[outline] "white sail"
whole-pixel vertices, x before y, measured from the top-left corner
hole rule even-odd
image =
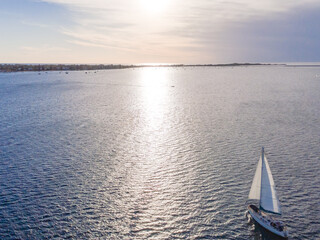
[[[258,163],[254,177],[251,188],[249,194],[249,199],[253,199],[260,200],[261,188],[261,175],[262,161],[260,156],[260,159]]]
[[[261,208],[266,211],[274,213],[281,214],[280,204],[277,196],[273,179],[269,165],[267,160],[263,153],[261,157],[264,157],[264,161],[262,161],[261,180],[261,187],[260,204],[260,208]]]

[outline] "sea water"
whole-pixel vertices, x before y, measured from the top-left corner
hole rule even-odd
[[[264,146],[276,186],[283,212],[282,220],[287,224],[291,239],[320,239],[319,209],[320,181],[320,67],[251,66],[247,67],[151,67],[93,72],[75,71],[68,74],[56,72],[0,73],[0,239],[7,239],[252,239],[271,239],[263,231],[246,222],[246,202],[262,146]]]

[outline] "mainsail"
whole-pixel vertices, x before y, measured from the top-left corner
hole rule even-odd
[[[249,199],[255,199],[260,200],[260,208],[265,211],[277,214],[281,214],[280,204],[277,196],[273,179],[269,165],[267,160],[264,154],[264,150],[262,147],[262,152],[256,171],[251,188],[249,195]]]
[[[257,166],[255,174],[250,191],[249,195],[249,199],[253,199],[260,200],[261,190],[261,173],[262,161],[261,156]]]

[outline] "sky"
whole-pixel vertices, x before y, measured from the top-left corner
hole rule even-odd
[[[0,63],[60,63],[119,64],[171,63],[196,64],[246,62],[262,62],[266,63],[289,62],[320,62],[320,0],[203,0],[0,0]]]

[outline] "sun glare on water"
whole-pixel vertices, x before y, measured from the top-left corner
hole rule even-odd
[[[162,12],[168,7],[169,1],[170,0],[140,0],[140,2],[142,9],[146,12],[150,14],[153,14]]]

